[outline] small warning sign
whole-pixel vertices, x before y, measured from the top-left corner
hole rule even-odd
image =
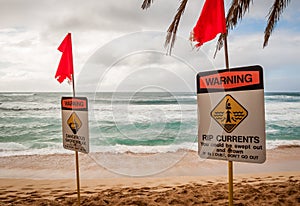
[[[62,97],[61,103],[62,109],[62,116],[63,138],[63,145],[65,149],[86,153],[90,152],[89,151],[89,138],[88,115],[88,105],[87,98],[83,97]]]
[[[211,116],[227,133],[231,133],[247,116],[248,114],[247,110],[236,100],[230,95],[228,93],[218,104],[211,112]]]

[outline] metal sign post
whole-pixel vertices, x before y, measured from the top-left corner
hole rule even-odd
[[[229,205],[233,204],[233,161],[256,163],[263,163],[266,158],[265,125],[263,77],[263,68],[258,66],[243,67],[212,71],[202,72],[197,75],[197,91],[198,113],[199,120],[198,127],[199,154],[201,158],[210,159],[224,160],[228,161]]]

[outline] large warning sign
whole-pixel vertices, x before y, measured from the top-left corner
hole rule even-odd
[[[198,143],[200,157],[204,158],[245,162],[262,163],[266,160],[265,124],[263,70],[261,66],[251,66],[249,67],[234,68],[229,70],[222,70],[202,72],[197,75],[197,91],[198,113]]]
[[[80,152],[87,153],[89,152],[89,138],[88,115],[88,105],[87,98],[83,97],[75,97],[77,98],[69,97],[62,97],[61,103],[62,109],[62,117],[63,139],[63,145],[65,149],[67,149]]]

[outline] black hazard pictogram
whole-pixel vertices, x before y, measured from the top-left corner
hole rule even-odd
[[[68,120],[67,119],[67,123],[74,134],[77,134],[78,131],[82,125],[82,122],[81,121],[75,112],[73,112],[70,116]]]
[[[238,101],[234,99],[231,95],[227,94],[216,106],[211,112],[211,116],[227,133],[231,133],[247,116],[248,112]]]

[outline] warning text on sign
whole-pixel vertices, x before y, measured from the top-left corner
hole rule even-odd
[[[241,161],[245,160],[252,161],[250,160],[256,161],[263,161],[263,159],[261,160],[259,155],[254,155],[253,150],[258,152],[264,150],[264,146],[260,142],[260,137],[256,136],[245,136],[239,135],[241,136],[229,135],[202,135],[201,147],[202,149],[200,155],[202,157],[211,158],[215,157],[233,160],[236,161]]]

